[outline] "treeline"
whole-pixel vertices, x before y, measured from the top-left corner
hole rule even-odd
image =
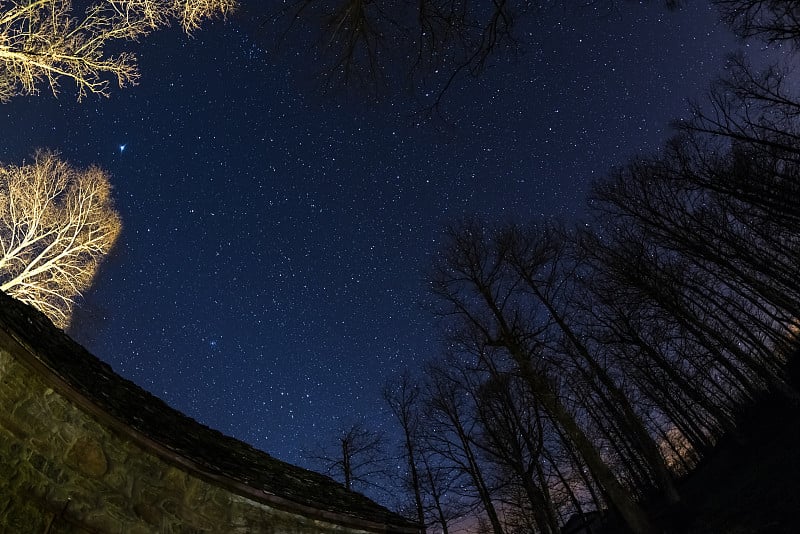
[[[557,533],[573,515],[613,509],[633,533],[659,531],[642,504],[647,499],[675,505],[682,499],[674,481],[708,455],[720,437],[734,429],[737,410],[767,389],[797,404],[800,394],[784,381],[783,368],[800,331],[800,101],[789,89],[790,78],[777,68],[755,73],[742,58],[732,58],[725,78],[712,86],[707,101],[695,106],[691,119],[676,124],[677,134],[657,156],[636,159],[593,185],[590,197],[591,224],[575,229],[546,222],[497,226],[475,218],[450,227],[428,278],[434,308],[446,341],[446,353],[430,362],[417,383],[407,374],[387,387],[385,396],[403,431],[401,472],[410,514],[433,531],[448,533],[457,517],[478,516],[482,531],[498,534],[522,532]],[[800,21],[800,10],[789,3],[772,2],[789,10],[762,21],[730,20],[753,34],[772,24],[781,39]],[[738,16],[762,2],[718,2]]]
[[[797,136],[798,104],[783,90],[784,78],[775,70],[756,76],[741,59],[731,60],[730,77],[713,88],[709,105],[697,109],[693,119],[679,125],[679,133],[657,157],[637,159],[594,185],[591,195],[592,229],[565,229],[545,222],[497,227],[473,219],[449,230],[429,282],[451,353],[429,370],[423,390],[422,447],[465,477],[495,533],[507,532],[509,512],[527,532],[557,532],[572,513],[612,507],[634,532],[657,532],[639,503],[656,494],[673,504],[680,500],[673,478],[691,469],[733,425],[737,408],[766,389],[781,392],[791,403],[800,398],[782,379],[783,360],[800,324],[800,147]]]

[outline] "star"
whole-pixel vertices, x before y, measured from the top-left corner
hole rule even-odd
[[[118,147],[120,154],[124,152],[127,146],[127,144],[120,144]]]

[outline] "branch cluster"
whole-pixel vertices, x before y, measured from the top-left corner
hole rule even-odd
[[[35,155],[34,162],[28,165],[0,167],[0,290],[39,309],[51,318],[57,326],[64,328],[68,325],[75,297],[89,287],[98,267],[98,261],[112,249],[121,228],[120,218],[113,206],[108,176],[96,166],[83,170],[74,169],[52,152],[40,152]]]
[[[405,0],[295,0],[286,4],[272,19],[287,26],[279,35],[285,36],[297,27],[304,27],[303,35],[316,35],[323,64],[321,68],[326,87],[355,86],[377,89],[388,80],[403,84],[421,77],[433,79],[435,106],[459,74],[480,75],[492,58],[502,52],[517,47],[513,32],[516,19],[531,7],[528,3],[515,3],[503,0],[465,2],[460,0],[421,0],[412,2]]]
[[[603,520],[611,509],[631,532],[659,532],[642,502],[657,497],[680,510],[681,496],[674,479],[692,470],[736,424],[742,409],[768,390],[797,405],[800,394],[784,377],[789,355],[797,352],[800,316],[800,98],[790,90],[787,74],[776,67],[755,73],[743,58],[731,57],[727,77],[712,85],[707,102],[694,106],[692,118],[676,124],[677,134],[657,156],[637,158],[593,185],[590,202],[593,217],[587,226],[570,230],[548,222],[499,226],[473,218],[449,228],[428,280],[446,346],[415,386],[421,393],[405,405],[390,397],[407,441],[405,458],[415,465],[412,488],[426,525],[448,532],[458,514],[475,514],[485,532],[560,532],[564,525]],[[408,390],[405,378],[399,391]]]
[[[58,93],[61,80],[70,79],[75,83],[79,100],[89,94],[108,96],[110,81],[114,80],[120,87],[135,84],[139,76],[134,55],[126,51],[110,57],[104,49],[113,42],[136,40],[176,19],[187,33],[197,29],[202,21],[215,15],[226,15],[234,6],[234,0],[108,0],[92,3],[84,12],[78,12],[70,0],[38,0],[28,1],[12,0],[0,2],[0,101],[9,101],[13,96],[37,94],[41,85],[46,84],[54,94]]]

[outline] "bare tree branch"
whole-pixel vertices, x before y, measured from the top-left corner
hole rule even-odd
[[[100,260],[112,248],[121,229],[121,222],[112,202],[107,174],[97,167],[81,170],[73,169],[53,152],[40,152],[35,155],[34,164],[0,167],[0,290],[41,310],[59,327],[66,328],[69,323],[75,297],[91,285]]]
[[[55,96],[63,79],[71,79],[76,84],[78,100],[89,94],[107,96],[111,79],[121,87],[136,84],[139,76],[134,55],[127,51],[112,57],[106,54],[105,47],[113,42],[136,40],[156,29],[167,25],[173,19],[177,19],[188,34],[199,27],[201,21],[216,14],[225,15],[234,7],[234,0],[109,0],[92,4],[82,13],[76,13],[70,0],[37,0],[29,2],[14,0],[8,2],[0,1],[0,101],[8,101],[14,96],[38,94],[40,85],[47,84]]]

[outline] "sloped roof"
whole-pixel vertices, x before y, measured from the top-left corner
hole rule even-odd
[[[201,424],[169,406],[163,401],[115,373],[109,365],[98,359],[56,327],[42,313],[0,292],[0,328],[21,345],[31,357],[29,363],[44,373],[51,373],[58,383],[65,387],[57,388],[61,393],[113,426],[129,435],[161,457],[178,464],[197,475],[242,495],[303,516],[370,531],[403,534],[420,532],[415,524],[357,493],[348,491],[344,487],[328,477],[285,463],[247,444]]]

